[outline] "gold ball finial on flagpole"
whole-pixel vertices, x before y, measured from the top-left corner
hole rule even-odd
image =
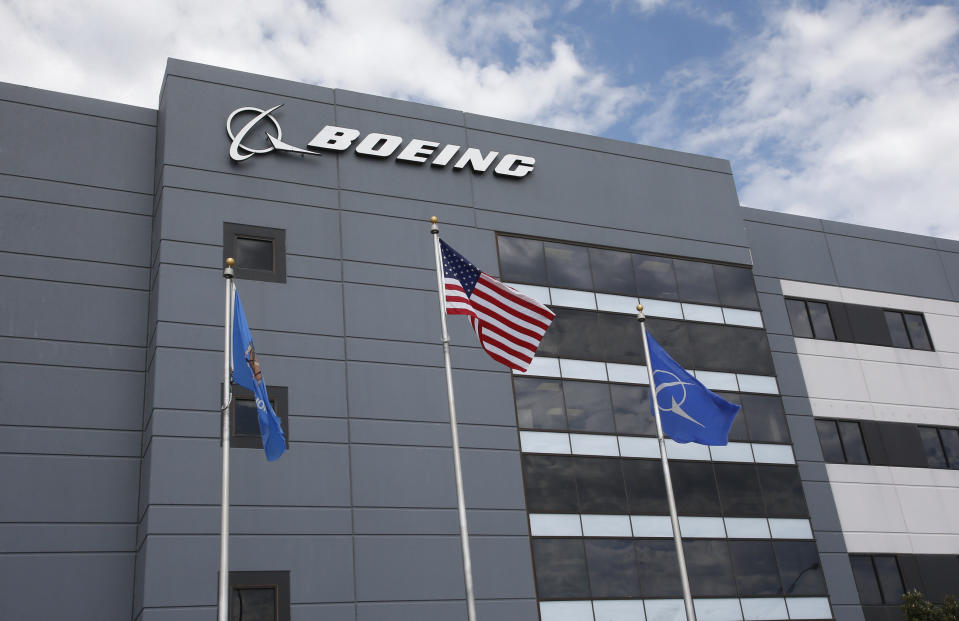
[[[430,216],[430,221],[432,224],[436,224],[438,222],[438,218],[436,216],[432,216],[431,218]]]
[[[643,306],[642,304],[638,304],[636,307],[636,310],[640,312],[642,312],[644,307]]]
[[[231,268],[235,266],[235,259],[231,257],[228,257],[225,261],[227,267],[231,267]]]

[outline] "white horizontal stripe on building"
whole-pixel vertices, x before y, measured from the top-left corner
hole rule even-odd
[[[669,516],[657,515],[618,515],[529,513],[531,537],[581,537],[654,538],[671,538],[673,534]],[[686,538],[730,539],[796,539],[809,540],[814,539],[809,519],[679,516],[681,535]]]
[[[827,597],[764,597],[760,598],[694,598],[695,613],[698,621],[784,621],[792,619],[832,619],[832,613]],[[636,599],[632,600],[594,600],[548,601],[540,602],[541,621],[686,621],[683,599]]]

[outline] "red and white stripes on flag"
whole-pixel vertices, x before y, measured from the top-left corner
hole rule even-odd
[[[444,243],[445,298],[447,314],[468,316],[484,350],[495,360],[508,367],[521,371],[527,370],[544,335],[555,315],[549,308],[509,287],[477,269]]]

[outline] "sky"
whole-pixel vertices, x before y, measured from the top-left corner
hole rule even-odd
[[[167,56],[321,85],[394,97],[503,118],[729,159],[742,205],[959,240],[959,1],[825,0],[569,0],[507,2],[471,0],[234,0],[225,3],[200,0],[0,0],[0,80],[156,109]]]

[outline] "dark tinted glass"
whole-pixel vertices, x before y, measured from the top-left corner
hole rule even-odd
[[[861,603],[865,605],[872,605],[883,604],[882,599],[872,562],[871,556],[850,556],[850,561],[860,597]]]
[[[538,355],[545,356],[592,360],[603,360],[602,344],[597,335],[597,312],[561,308],[553,308],[556,316],[546,333],[539,347]]]
[[[616,251],[590,248],[589,253],[593,282],[596,291],[629,296],[636,296],[636,288],[632,260],[632,256],[628,253]]]
[[[883,310],[879,308],[853,304],[845,304],[846,310],[852,330],[854,342],[882,346],[892,346],[892,341]]]
[[[230,606],[230,621],[275,621],[277,618],[276,587],[233,587]]]
[[[538,378],[517,377],[513,378],[515,394],[518,426],[526,429],[566,430],[562,385],[559,380],[550,380]]]
[[[778,595],[782,592],[776,560],[771,542],[765,541],[729,541],[729,549],[735,573],[739,596],[748,596]]]
[[[641,330],[641,325],[634,316],[608,313],[598,313],[598,325],[603,344],[604,360],[609,362],[629,364],[644,364],[645,359],[644,355]]]
[[[932,350],[932,346],[922,316],[917,314],[904,313],[903,316],[906,326],[913,348],[923,350]]]
[[[563,392],[565,396],[566,413],[569,429],[577,431],[610,432],[615,431],[608,384],[594,382],[572,381],[563,381]]]
[[[683,543],[692,594],[696,596],[736,596],[736,586],[728,548],[728,542],[724,540],[684,540]]]
[[[959,469],[959,430],[955,429],[946,429],[944,428],[939,430],[949,467],[953,469]]]
[[[670,540],[635,540],[635,546],[642,597],[660,597],[679,596],[682,592],[682,588],[674,542]]]
[[[640,595],[639,580],[633,542],[628,539],[585,539],[585,546],[592,598],[616,597],[614,598],[635,597]]]
[[[677,259],[673,262],[681,301],[715,305],[719,304],[719,297],[713,272],[712,264],[680,260]]]
[[[884,603],[889,604],[902,604],[901,596],[904,592],[902,581],[898,564],[895,556],[874,556],[873,560],[875,567],[880,589]]]
[[[665,485],[665,481],[661,463],[657,460],[623,459],[621,463],[627,491],[628,507],[629,514],[642,515],[665,515],[669,513]]]
[[[649,332],[677,363],[688,369],[695,369],[695,357],[696,349],[690,342],[687,322],[675,320],[651,318],[647,318],[645,323]]]
[[[804,300],[786,299],[785,301],[792,329],[793,335],[797,337],[808,338],[813,338],[813,332]]]
[[[749,440],[746,421],[746,415],[743,408],[737,414],[734,419],[728,435],[729,441],[740,441],[744,442]],[[738,393],[716,392],[718,396],[732,403],[742,406],[741,395]]]
[[[721,515],[719,498],[711,464],[706,462],[684,462],[679,461],[670,463],[670,469],[679,515],[699,515],[712,516]]]
[[[845,454],[846,458],[846,463],[855,464],[868,464],[869,462],[862,436],[860,427],[857,422],[847,421],[837,421],[837,425]]]
[[[584,513],[609,514],[626,514],[626,497],[624,481],[619,459],[586,457],[575,457],[576,469],[576,477],[579,501],[579,512]]]
[[[516,282],[538,284],[543,285],[547,284],[547,276],[543,242],[539,241],[509,237],[497,237],[499,254],[500,270],[503,280]]]
[[[550,539],[534,538],[532,542],[537,588],[540,599],[588,599],[590,595],[583,539]]]
[[[789,442],[789,435],[782,400],[779,396],[744,394],[741,398],[749,431],[749,439],[754,442],[783,443]]]
[[[556,287],[589,290],[593,288],[589,265],[589,256],[587,247],[545,242],[545,252],[549,285]]]
[[[234,424],[234,435],[241,436],[249,436],[260,437],[261,433],[259,427],[257,409],[255,403],[252,399],[238,399],[235,400]]]
[[[618,384],[611,384],[610,388],[615,425],[617,433],[627,435],[639,435],[652,436],[656,435],[655,422],[649,408],[649,389],[645,386]]]
[[[893,347],[908,348],[912,347],[908,336],[903,318],[902,313],[894,311],[884,311],[885,317],[892,341]]]
[[[237,237],[235,240],[236,265],[238,268],[255,269],[270,271],[274,270],[274,246],[272,240],[241,237]]]
[[[820,441],[825,461],[829,463],[845,463],[845,456],[843,451],[835,421],[829,420],[816,420],[816,426]]]
[[[532,513],[579,513],[573,458],[564,456],[536,455],[523,455],[525,490],[528,510]]]
[[[759,305],[751,269],[731,266],[714,265],[714,274],[719,294],[720,302],[723,306],[728,306],[758,309]]]
[[[785,595],[826,595],[826,589],[818,553],[814,542],[775,541],[774,546]]]
[[[933,468],[948,468],[948,465],[943,447],[940,441],[939,434],[936,428],[919,426],[918,431],[925,451],[928,467]]]
[[[742,517],[765,516],[765,510],[759,481],[755,466],[751,464],[730,464],[716,463],[714,468],[724,515]]]
[[[688,322],[687,327],[690,342],[694,344],[695,360],[692,368],[711,371],[741,372],[754,374],[769,375],[774,373],[766,334],[763,330],[722,325]]]
[[[835,340],[835,336],[828,308],[826,304],[819,302],[807,301],[807,307],[810,320],[816,339]]]
[[[788,518],[805,517],[808,513],[798,468],[791,466],[757,465],[757,471],[762,489],[767,516]]]
[[[952,554],[924,554],[911,556],[911,560],[918,566],[920,577],[926,598],[934,602],[942,602],[947,595],[955,594],[957,587],[957,576],[959,576],[959,556]],[[891,563],[888,563],[888,572],[885,567],[881,568],[879,557],[874,557],[884,598],[901,592],[901,586],[897,580]]]
[[[636,296],[658,299],[677,300],[678,296],[675,276],[671,259],[649,256],[635,253],[632,257],[635,272],[636,286]]]

